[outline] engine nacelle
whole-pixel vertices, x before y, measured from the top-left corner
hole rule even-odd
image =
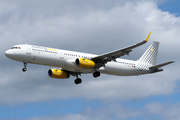
[[[48,74],[51,78],[63,79],[71,77],[70,76],[70,74],[62,70],[58,69],[49,69]]]
[[[80,68],[94,68],[95,67],[95,63],[91,60],[83,58],[77,58],[75,62],[76,65]]]

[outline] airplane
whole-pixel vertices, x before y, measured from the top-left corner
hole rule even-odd
[[[157,65],[156,64],[157,53],[158,53],[159,42],[154,41],[140,58],[140,59],[135,61],[131,60],[122,59],[118,58],[121,57],[125,55],[129,55],[129,53],[133,51],[131,50],[142,45],[148,42],[151,32],[150,32],[145,40],[143,40],[143,41],[125,48],[114,51],[100,55],[89,54],[85,53],[65,50],[39,46],[26,44],[22,44],[13,46],[13,47],[5,52],[5,55],[9,58],[16,61],[22,62],[24,63],[24,67],[22,70],[23,72],[27,71],[27,63],[36,64],[50,66],[55,67],[59,67],[57,68],[53,68],[48,70],[48,75],[52,78],[61,79],[65,79],[70,77],[70,75],[76,77],[75,81],[75,84],[79,84],[83,81],[78,77],[84,74],[92,73],[94,77],[95,78],[99,77],[101,73],[106,74],[120,76],[136,76],[145,74],[149,74],[163,71],[162,67],[169,64],[173,63],[175,61],[172,61],[164,63]]]

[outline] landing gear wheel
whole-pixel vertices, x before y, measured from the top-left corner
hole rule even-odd
[[[100,76],[100,72],[97,71],[93,73],[93,77],[95,77],[96,78]]]
[[[78,78],[77,79],[76,78],[74,82],[76,83],[74,84],[79,84],[83,81],[79,78]]]
[[[23,68],[22,71],[25,72],[27,71],[27,68]]]
[[[27,68],[27,62],[23,62],[24,64],[24,68],[21,70],[24,72],[28,71],[27,70],[26,66]]]

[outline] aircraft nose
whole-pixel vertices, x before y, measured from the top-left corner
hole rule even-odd
[[[12,54],[13,53],[9,50],[5,51],[5,53],[6,57],[10,58]]]

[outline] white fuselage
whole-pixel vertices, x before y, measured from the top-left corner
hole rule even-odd
[[[18,61],[23,62],[35,64],[51,66],[61,68],[64,70],[75,72],[86,73],[91,73],[95,72],[95,69],[93,68],[90,69],[80,68],[79,67],[75,65],[75,60],[78,58],[83,58],[90,59],[97,56],[98,55],[84,53],[71,51],[64,50],[51,48],[38,46],[33,45],[21,44],[23,45],[19,45],[13,46],[13,48],[6,51],[5,53],[8,58]],[[147,67],[140,68],[140,65],[141,67],[143,63],[139,63],[138,61],[134,61],[122,59],[116,59],[116,61],[109,62],[102,67],[97,70],[101,73],[114,75],[123,76],[128,76],[145,74],[149,73],[149,69],[148,68],[153,65],[151,65],[147,64],[142,66],[146,66]]]

